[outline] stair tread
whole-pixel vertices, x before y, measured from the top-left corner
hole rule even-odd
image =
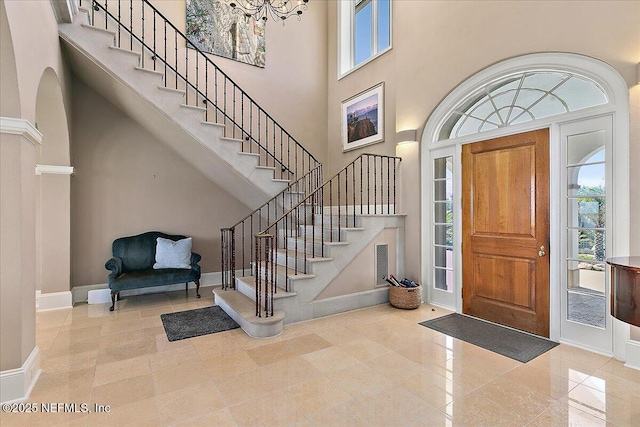
[[[298,294],[295,292],[289,292],[279,287],[276,293],[274,293],[274,299],[288,298],[296,296]],[[245,276],[243,277],[236,277],[236,280],[241,281],[248,286],[255,290],[255,276]],[[262,282],[264,282],[264,279],[258,279]]]
[[[164,91],[175,93],[178,93],[182,95],[185,95],[186,92],[184,90],[166,87],[164,86],[158,86],[158,89]]]
[[[109,46],[110,49],[120,52],[124,53],[129,54],[132,56],[136,56],[136,57],[140,58],[140,53],[132,51],[128,49],[123,48],[116,46]]]
[[[263,317],[258,317],[255,315],[256,311],[256,306],[255,301],[238,291],[230,289],[226,290],[216,289],[214,293],[216,297],[221,299],[244,319],[248,322],[254,324],[260,324],[264,325],[277,323],[283,320],[286,314],[282,311],[274,311],[274,316],[265,317],[263,312]]]
[[[116,32],[112,30],[105,29],[88,24],[81,24],[81,26],[85,28],[89,28],[93,30],[111,35],[115,37],[116,36]]]
[[[349,242],[343,241],[335,241],[333,242],[329,240],[326,240],[321,242],[317,240],[316,239],[313,243],[326,245],[330,246],[347,245],[349,244]],[[288,236],[288,238],[297,239],[295,240],[300,240],[302,245],[304,245],[304,236],[298,237],[292,236]],[[312,239],[308,238],[307,239],[307,244],[308,244],[312,243]]]
[[[203,112],[206,112],[206,108],[192,105],[186,104],[181,104],[181,107],[192,109],[199,110]],[[155,72],[156,71],[150,70],[144,70],[147,71]],[[163,75],[162,73],[159,74]]]

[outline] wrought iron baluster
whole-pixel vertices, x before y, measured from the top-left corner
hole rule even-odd
[[[144,4],[142,1],[141,4],[142,26],[142,38],[141,36],[142,41],[141,46],[142,50],[141,59],[141,67],[144,68],[145,66],[145,41],[144,43],[145,37],[145,11]]]
[[[133,1],[130,1],[130,17],[129,21],[130,27],[129,25],[130,33],[130,50],[133,51]]]

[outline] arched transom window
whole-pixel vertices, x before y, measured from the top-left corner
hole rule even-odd
[[[466,98],[447,117],[439,131],[439,141],[468,135],[574,111],[607,103],[608,99],[603,89],[589,79],[572,73],[552,71],[540,71],[515,74],[490,83]]]

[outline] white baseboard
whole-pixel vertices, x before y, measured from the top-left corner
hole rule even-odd
[[[36,345],[31,353],[22,366],[23,367],[4,371],[0,371],[0,403],[8,403],[21,402],[29,398],[31,392],[41,373],[40,366],[40,358],[39,349]]]
[[[36,303],[37,311],[44,311],[60,309],[71,308],[73,303],[71,291],[58,292],[52,293],[41,293],[41,291],[36,291]]]
[[[148,287],[137,289],[126,290],[121,292],[121,296],[127,296],[166,292],[184,290],[185,286],[183,282],[182,284],[178,284],[152,287]],[[78,286],[73,288],[73,303],[84,302],[88,302],[88,293],[90,290],[107,289],[109,285],[106,283],[98,284]],[[222,276],[221,272],[214,272],[210,273],[202,273],[200,281],[200,287],[220,285],[222,282]],[[195,289],[195,283],[189,282],[188,289]],[[241,276],[242,270],[238,270],[236,274],[237,278]]]
[[[627,341],[626,346],[626,358],[624,366],[633,369],[640,370],[640,342],[634,341]]]

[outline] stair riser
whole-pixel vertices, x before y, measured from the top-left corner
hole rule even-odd
[[[324,245],[317,239],[315,243],[308,239],[305,246],[304,239],[297,239],[290,236],[287,240],[287,246],[289,250],[296,250],[296,240],[297,242],[297,252],[306,252],[309,256],[316,257],[331,257],[331,252],[330,248]]]
[[[306,235],[308,239],[313,235],[316,240],[325,241],[346,241],[346,233],[344,229],[340,229],[336,228],[332,229],[326,228],[320,228],[320,225],[316,226],[300,226],[300,238]]]
[[[315,224],[322,224],[324,221],[324,226],[328,228],[331,226],[335,228],[339,224],[343,227],[361,227],[361,218],[357,216],[354,219],[353,215],[341,215],[340,218],[336,215],[330,215],[314,214]]]
[[[283,253],[277,253],[276,258],[276,264],[287,267],[293,269],[297,265],[298,270],[304,271],[305,265],[307,265],[307,271],[311,271],[311,266],[307,264],[304,258],[305,254],[306,253],[300,252],[298,258],[296,258],[292,255],[286,255]]]
[[[255,301],[256,296],[254,287],[249,286],[241,280],[236,280],[236,289],[249,298]],[[273,301],[275,311],[283,311],[285,304],[283,299],[274,298],[274,303]],[[264,302],[262,299],[261,303],[264,309]],[[261,299],[265,298],[263,295]]]

